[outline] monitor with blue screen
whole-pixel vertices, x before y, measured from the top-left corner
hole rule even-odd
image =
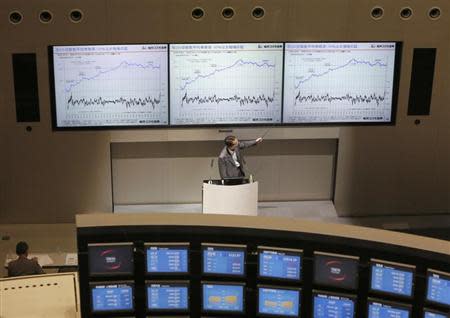
[[[180,312],[184,312],[188,311],[189,307],[189,284],[186,282],[147,282],[146,286],[147,294],[147,311],[163,311]]]
[[[266,247],[260,246],[262,247],[258,247],[258,276],[262,278],[297,281],[301,280],[302,256],[302,250],[285,249]]]
[[[427,301],[433,302],[442,305],[450,307],[450,273],[446,273],[437,271],[429,270],[427,274],[427,292],[426,297]]]
[[[440,312],[433,310],[428,309],[424,309],[424,311],[423,318],[448,318],[448,315],[442,312]]]
[[[314,292],[313,299],[313,318],[355,318],[355,297],[346,295],[335,294],[320,292]]]
[[[261,316],[292,317],[299,317],[300,307],[300,289],[294,289],[278,287],[266,286],[258,286],[258,308],[257,313]]]
[[[203,266],[203,274],[210,275],[233,276],[245,276],[245,261],[246,247],[243,245],[218,245],[202,244]]]
[[[409,306],[401,304],[383,302],[381,301],[369,301],[368,306],[368,318],[409,318],[411,315],[411,310]]]
[[[206,283],[202,283],[202,312],[207,312],[239,313],[244,313],[244,301],[245,297],[244,290],[244,284],[228,283],[208,283],[204,282]]]
[[[110,312],[128,312],[134,310],[134,285],[130,282],[122,282],[118,283],[111,282],[103,283],[90,283],[91,297],[91,308],[93,313]]]
[[[372,291],[377,292],[391,294],[408,297],[411,297],[413,293],[414,267],[409,265],[394,263],[376,260],[371,260],[371,283],[370,287]]]
[[[189,243],[145,243],[146,255],[146,272],[150,275],[162,275],[185,274],[189,272]]]

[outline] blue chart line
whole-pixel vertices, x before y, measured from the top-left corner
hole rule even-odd
[[[97,78],[102,75],[112,72],[124,66],[131,66],[140,68],[145,69],[151,68],[152,69],[160,69],[160,65],[152,65],[155,63],[151,62],[150,62],[146,64],[134,63],[130,63],[126,61],[122,61],[119,65],[104,71],[100,71],[96,74],[90,77],[83,77],[75,82],[70,84],[69,86],[65,88],[65,92],[67,93],[71,92],[72,89],[82,83],[82,82],[92,80]]]
[[[379,61],[372,63],[369,61],[360,61],[353,58],[343,65],[335,67],[336,68],[330,68],[326,71],[322,73],[315,74],[312,74],[308,77],[303,80],[301,80],[295,85],[295,89],[299,89],[300,85],[310,80],[314,77],[320,77],[326,75],[331,72],[344,68],[352,64],[365,64],[371,67],[379,66],[382,67],[387,67],[387,64],[379,62]]]
[[[217,73],[230,69],[237,66],[244,65],[253,65],[259,67],[270,67],[275,68],[275,64],[270,64],[266,62],[259,63],[251,61],[245,61],[242,59],[240,59],[236,61],[236,62],[229,66],[219,69],[217,69],[208,74],[204,75],[199,74],[194,78],[191,80],[185,82],[183,86],[182,85],[180,89],[183,91],[185,90],[187,86],[193,83],[199,79],[202,79],[210,77],[216,74]]]

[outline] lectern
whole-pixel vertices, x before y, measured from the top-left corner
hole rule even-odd
[[[231,178],[233,179],[208,180],[204,180],[203,183],[202,210],[204,214],[232,214],[257,216],[258,191],[258,182],[251,182],[247,179],[239,178],[240,179]]]

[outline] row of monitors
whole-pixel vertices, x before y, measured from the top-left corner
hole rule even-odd
[[[359,257],[345,255],[314,252],[314,284],[324,286],[329,286],[352,290],[358,289]],[[91,277],[116,276],[132,276],[134,272],[133,243],[116,243],[112,244],[88,244],[89,273]],[[415,266],[373,259],[370,263],[370,288],[372,292],[389,294],[409,298],[413,296]],[[303,254],[301,250],[258,246],[258,275],[260,279],[300,282],[301,278]],[[153,276],[185,275],[189,273],[189,243],[147,243],[145,245],[146,275]],[[231,277],[245,277],[246,245],[223,245],[202,243],[202,274],[207,275]],[[445,273],[429,270],[427,276],[427,300],[450,307],[450,273]]]
[[[261,125],[341,123],[393,123],[398,86],[399,60],[401,42],[346,42],[290,43],[279,42],[275,43],[212,43],[54,46],[49,47],[51,93],[55,128],[144,126],[142,127],[240,125]]]
[[[202,292],[201,308],[203,313],[222,314],[245,314],[245,285],[241,283],[222,283],[202,282],[201,286]],[[189,284],[185,282],[146,282],[146,306],[148,312],[161,313],[189,313]],[[269,286],[258,286],[257,291],[257,316],[292,317],[300,317],[301,297],[301,289]],[[113,284],[105,284],[99,283],[91,284],[92,313],[124,312],[134,311],[133,290],[133,284],[128,282]],[[355,312],[356,296],[314,291],[313,296],[313,318],[355,318]],[[368,318],[411,318],[411,306],[403,304],[372,299],[368,301]],[[432,310],[425,309],[423,318],[444,318],[448,317],[445,313]]]

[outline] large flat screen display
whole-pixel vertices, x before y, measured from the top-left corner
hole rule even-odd
[[[355,299],[354,297],[335,294],[331,294],[318,292],[313,293],[313,318],[355,318]]]
[[[410,318],[411,311],[408,306],[404,305],[389,303],[374,301],[369,301],[368,308],[368,318]]]
[[[88,244],[88,251],[89,273],[90,276],[106,276],[133,275],[134,271],[133,243],[100,243],[98,244]]]
[[[426,299],[431,302],[433,302],[444,305],[450,307],[450,274],[436,271],[429,270],[427,274],[427,292]]]
[[[149,282],[146,284],[147,292],[147,311],[158,311],[183,312],[188,311],[189,307],[189,287],[188,283],[174,282]]]
[[[413,289],[414,267],[409,265],[387,262],[376,260],[372,260],[370,265],[371,267],[371,283],[370,287],[372,291],[403,296],[410,297],[412,296]]]
[[[359,258],[355,256],[350,256],[317,252],[314,252],[314,283],[319,285],[339,287],[349,289],[356,289],[358,281],[358,274]]]
[[[290,289],[275,287],[264,286],[260,286],[258,289],[258,315],[263,316],[290,317],[299,317],[300,307],[300,289]]]
[[[302,250],[284,249],[280,249],[260,246],[262,247],[258,247],[258,274],[260,278],[265,278],[285,280],[292,280],[297,281],[301,280]]]
[[[240,313],[244,312],[244,284],[212,283],[202,283],[202,310],[205,312],[209,312]]]
[[[239,276],[243,276],[245,273],[245,261],[246,247],[242,245],[216,245],[202,244],[203,266],[203,274],[210,275]]]
[[[50,74],[54,128],[110,127],[133,126],[163,126],[168,124],[168,44],[135,44],[133,45],[89,45],[67,46],[49,46]]]
[[[396,42],[317,42],[313,43],[285,43],[284,72],[284,91],[283,120],[284,124],[307,123],[390,123],[394,121],[398,90],[398,76],[401,44]]]
[[[145,244],[146,256],[146,272],[150,275],[165,275],[163,274],[171,275],[188,273],[189,269],[189,244],[185,243],[149,243]]]
[[[91,297],[91,308],[93,313],[108,312],[126,312],[134,310],[134,288],[132,283],[127,282],[116,283],[112,282],[106,283],[93,283],[90,285]]]
[[[283,56],[283,43],[199,43],[195,44],[170,44],[170,125],[204,125],[243,124],[247,125],[260,124],[281,124]]]

